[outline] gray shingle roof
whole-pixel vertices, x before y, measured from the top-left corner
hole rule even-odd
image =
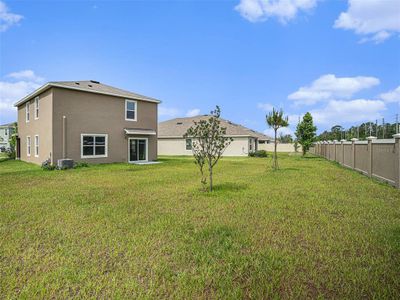
[[[139,94],[131,92],[114,87],[101,83],[97,81],[59,81],[57,82],[48,82],[51,84],[62,86],[69,88],[78,88],[90,92],[94,91],[103,93],[108,94],[112,94],[123,97],[136,99],[150,101],[159,101],[159,100]]]
[[[159,103],[160,100],[139,94],[131,92],[114,87],[99,82],[97,81],[90,80],[86,81],[57,81],[49,82],[36,90],[32,93],[28,95],[13,105],[18,106],[29,100],[48,89],[52,87],[57,87],[82,91],[102,94],[109,95],[126,98]]]
[[[198,122],[201,120],[205,120],[210,117],[207,115],[203,115],[199,116],[182,118],[178,118],[158,123],[158,138],[169,137],[182,137],[191,126],[194,125],[194,121]],[[246,136],[253,137],[257,138],[261,140],[271,140],[271,138],[263,134],[250,129],[243,126],[224,119],[220,118],[221,126],[227,128],[226,135],[229,136]]]

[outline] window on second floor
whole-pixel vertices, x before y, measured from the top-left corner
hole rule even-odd
[[[28,102],[30,101],[26,102],[25,108],[26,112],[26,122],[29,122],[30,120],[30,102]]]
[[[39,97],[36,97],[34,102],[35,108],[34,106],[35,110],[35,119],[38,119],[39,117]]]
[[[125,100],[125,120],[130,121],[136,121],[137,119],[137,102],[132,100]]]

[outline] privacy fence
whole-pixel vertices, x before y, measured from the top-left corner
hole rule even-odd
[[[400,188],[400,134],[395,134],[393,139],[378,139],[369,136],[367,141],[359,141],[355,138],[350,141],[343,140],[339,141],[327,141],[315,143],[310,152],[316,155],[324,157],[329,160],[335,161],[346,167],[353,169],[362,173],[367,176],[376,178],[379,180],[387,182],[395,187]]]

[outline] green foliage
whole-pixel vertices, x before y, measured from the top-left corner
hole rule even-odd
[[[303,155],[304,156],[305,154],[309,149],[312,145],[315,140],[316,132],[317,128],[313,125],[313,120],[312,116],[308,111],[303,117],[303,119],[297,126],[295,134],[300,145],[302,145]]]
[[[274,148],[273,163],[273,167],[275,171],[279,168],[278,166],[277,145],[278,141],[277,136],[277,132],[279,128],[285,127],[289,126],[288,120],[288,116],[284,116],[283,110],[281,108],[279,111],[274,109],[273,107],[273,111],[269,113],[266,117],[266,121],[269,127],[274,129]]]
[[[48,160],[44,161],[41,166],[42,169],[48,171],[52,171],[56,169],[57,167],[55,165],[51,164],[51,162],[49,158]]]
[[[7,154],[9,158],[14,159],[16,158],[16,143],[18,131],[18,126],[17,122],[14,123],[15,131],[11,136],[9,140],[10,145],[10,149],[7,152]]]
[[[249,152],[249,156],[252,157],[267,157],[268,155],[267,156],[267,151],[263,150],[256,150],[258,151]]]
[[[78,162],[80,163],[75,163],[74,165],[74,169],[85,168],[85,167],[89,167],[89,164],[85,162]]]
[[[293,139],[291,135],[289,134],[284,135],[283,133],[280,133],[279,138],[280,139],[278,139],[280,143],[292,143],[293,141]]]
[[[206,190],[207,179],[207,175],[204,169],[205,166],[208,167],[209,186],[209,190],[213,191],[213,168],[218,162],[226,148],[231,142],[233,139],[225,136],[226,134],[226,128],[220,126],[220,115],[221,111],[218,105],[215,110],[211,111],[209,118],[201,120],[198,122],[194,122],[194,125],[188,129],[183,138],[190,138],[193,140],[192,151],[196,164],[199,168],[202,177],[201,182],[203,186]]]

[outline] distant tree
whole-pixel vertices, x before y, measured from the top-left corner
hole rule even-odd
[[[10,134],[9,142],[10,146],[10,149],[9,149],[7,154],[9,158],[14,159],[16,158],[16,145],[17,141],[18,125],[16,121],[13,125],[14,125],[14,130],[13,134]]]
[[[331,133],[333,134],[331,134],[333,138],[329,138],[332,140],[341,140],[342,138],[342,133],[344,129],[341,125],[336,125],[331,128]]]
[[[279,141],[282,143],[292,143],[293,141],[293,139],[291,135],[289,134],[284,135],[283,133],[280,133],[279,137]]]
[[[220,107],[216,105],[216,109],[212,111],[209,118],[205,120],[201,120],[198,122],[194,122],[194,125],[188,129],[183,138],[192,138],[192,152],[195,159],[195,162],[198,166],[202,177],[201,182],[206,191],[207,179],[207,175],[203,167],[208,167],[209,186],[209,190],[213,191],[213,168],[219,160],[227,147],[233,139],[229,137],[226,137],[226,128],[220,125]]]
[[[296,154],[298,151],[299,147],[299,143],[297,137],[294,141],[294,147]]]
[[[297,125],[296,134],[298,138],[300,144],[302,145],[303,155],[304,156],[311,146],[315,139],[316,134],[316,130],[317,128],[313,125],[313,121],[312,116],[308,111],[304,116],[302,121]]]
[[[289,126],[288,120],[288,116],[284,117],[282,109],[278,111],[273,108],[273,111],[269,113],[266,117],[266,121],[270,128],[273,128],[274,132],[274,148],[273,163],[273,167],[276,171],[278,168],[277,147],[277,132],[279,128],[285,127]]]

